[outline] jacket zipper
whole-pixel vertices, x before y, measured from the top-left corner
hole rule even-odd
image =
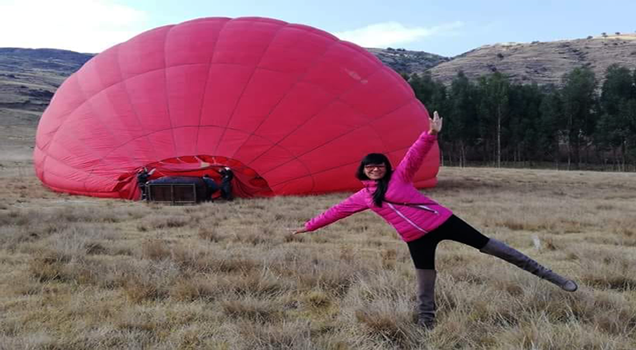
[[[389,207],[393,210],[401,217],[415,228],[422,232],[427,233],[429,232],[425,230],[420,227],[394,207],[393,204],[387,203]]]
[[[415,203],[396,203],[389,201],[385,199],[384,201],[388,204],[396,204],[406,206],[414,207],[419,208],[436,214],[440,214],[435,210],[423,204]]]
[[[417,205],[416,207],[420,208],[427,211],[437,214],[440,214],[437,211],[424,205]]]

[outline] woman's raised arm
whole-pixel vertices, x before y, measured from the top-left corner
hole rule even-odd
[[[434,111],[434,117],[430,121],[430,126],[429,131],[423,132],[409,149],[402,160],[396,168],[394,176],[397,176],[405,182],[411,182],[415,174],[420,167],[426,155],[437,140],[437,134],[441,131],[443,119],[439,117],[437,111]]]

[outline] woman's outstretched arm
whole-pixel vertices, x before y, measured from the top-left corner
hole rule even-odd
[[[441,131],[443,119],[439,117],[437,111],[434,111],[434,117],[430,121],[430,126],[429,131],[423,132],[409,149],[402,160],[396,168],[394,176],[398,176],[405,182],[411,182],[415,174],[420,167],[425,157],[437,140],[437,134]]]
[[[361,211],[368,209],[364,194],[365,189],[362,189],[341,202],[333,206],[328,210],[305,223],[304,227],[293,231],[294,234],[317,230],[322,227],[326,226],[339,220]]]

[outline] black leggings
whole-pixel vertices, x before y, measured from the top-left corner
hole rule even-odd
[[[469,245],[477,249],[481,249],[488,243],[489,239],[471,226],[453,214],[450,218],[437,228],[422,237],[407,243],[413,261],[417,269],[435,269],[435,253],[438,243],[446,239],[455,241]]]

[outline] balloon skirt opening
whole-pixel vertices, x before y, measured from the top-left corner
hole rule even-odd
[[[159,178],[168,176],[191,177],[201,177],[207,174],[220,184],[221,176],[219,172],[223,168],[228,167],[232,170],[235,176],[232,182],[233,195],[240,198],[268,197],[274,194],[266,180],[255,171],[238,160],[222,156],[202,155],[196,155],[194,156],[184,156],[166,159],[160,161],[149,163],[135,170],[135,174],[144,167],[149,171],[155,170],[148,180],[153,180]],[[130,178],[131,174],[123,174],[120,179]],[[121,197],[130,197],[126,195]],[[135,195],[132,197],[139,197]]]

